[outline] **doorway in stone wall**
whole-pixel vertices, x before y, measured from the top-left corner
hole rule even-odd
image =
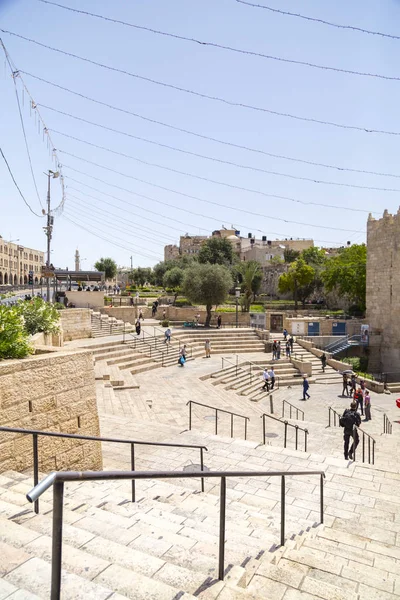
[[[270,321],[270,331],[273,332],[282,332],[283,328],[283,314],[271,314]]]

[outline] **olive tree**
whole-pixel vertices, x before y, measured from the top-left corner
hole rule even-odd
[[[206,306],[207,315],[206,318],[206,327],[210,326],[211,316],[211,310],[213,305],[219,305],[223,303],[234,283],[230,270],[222,265],[205,263],[207,264],[197,264],[192,266],[185,270],[182,286],[183,294],[193,303],[202,304]]]

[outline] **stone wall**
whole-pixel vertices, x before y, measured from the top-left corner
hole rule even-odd
[[[104,306],[104,298],[105,294],[104,291],[91,292],[83,291],[72,290],[67,292],[66,291],[68,302],[74,304],[76,308],[84,308],[97,309]]]
[[[64,341],[70,341],[75,339],[88,338],[92,336],[91,325],[91,315],[90,310],[86,308],[87,309],[64,309],[60,311],[60,317],[63,336]]]
[[[45,355],[36,356],[21,360],[8,360],[0,363],[0,422],[2,426],[98,436],[100,432],[96,400],[95,380],[92,353],[87,351],[72,352],[60,351]],[[54,470],[102,470],[101,444],[97,442],[82,441],[70,439],[65,440],[47,437],[39,437],[39,466],[41,471],[48,472]],[[32,468],[32,436],[0,432],[0,473],[9,469],[21,471]]]
[[[400,372],[400,330],[399,326],[400,318],[400,210],[393,216],[385,210],[382,218],[377,220],[369,216],[367,227],[367,292],[366,296],[367,310],[367,322],[370,326],[370,363],[373,371]],[[376,334],[380,340],[373,339]]]
[[[159,306],[156,316],[157,320],[161,321],[163,317],[163,311],[165,308],[166,317],[173,325],[174,321],[193,321],[198,313],[200,315],[199,324],[204,324],[206,317],[206,311],[192,307],[187,307]],[[104,307],[101,311],[102,313],[133,324],[137,318],[138,310],[136,307]],[[236,322],[236,312],[224,313],[212,312],[211,326],[216,325],[217,315],[221,313],[222,321],[222,325],[225,326],[229,324],[234,325]],[[238,322],[243,326],[250,326],[250,314],[241,312],[239,307],[238,318]],[[142,312],[145,319],[151,318],[151,307],[144,307]]]

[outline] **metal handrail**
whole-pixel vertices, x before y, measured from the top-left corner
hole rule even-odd
[[[64,483],[78,481],[129,480],[144,479],[158,479],[199,478],[198,472],[140,472],[130,471],[124,472],[111,471],[107,472],[53,472],[31,490],[26,496],[29,502],[36,502],[41,495],[53,485],[52,555],[51,562],[51,600],[59,600],[61,592],[62,540],[63,524],[63,513]],[[219,556],[218,561],[218,579],[224,581],[226,510],[226,477],[238,478],[257,477],[268,477],[275,476],[281,478],[281,522],[280,541],[282,548],[285,544],[285,516],[286,508],[285,495],[286,491],[285,480],[286,476],[303,476],[318,475],[320,479],[320,523],[324,523],[323,490],[323,481],[326,476],[323,470],[317,471],[233,471],[205,472],[203,477],[212,478],[220,478]]]
[[[215,407],[190,400],[186,405],[189,405],[189,430],[191,430],[192,422],[192,404],[203,407],[208,408],[215,411],[215,435],[219,434],[218,433],[218,412],[222,412],[231,416],[231,438],[233,438],[234,426],[234,421],[233,417],[239,417],[244,419],[245,426],[244,439],[247,440],[247,422],[251,420],[249,417],[242,415],[229,411]]]
[[[307,437],[309,433],[308,429],[304,429],[298,426],[299,425],[294,425],[285,420],[283,422],[281,419],[265,413],[264,413],[259,417],[263,419],[263,438],[262,442],[265,446],[266,430],[266,423],[265,418],[267,417],[276,421],[284,425],[284,448],[288,447],[287,446],[287,430],[288,426],[295,429],[295,450],[299,449],[298,448],[298,434],[299,430],[304,432],[304,452],[307,452]]]
[[[386,434],[392,434],[392,424],[388,417],[387,417],[386,413],[384,413],[383,418],[383,433]]]
[[[328,427],[331,427],[331,414],[333,414],[333,422],[334,426],[340,425],[340,421],[339,423],[340,418],[342,415],[336,411],[330,406],[328,408],[328,418],[329,420]],[[337,422],[336,420],[337,418]]]
[[[238,374],[238,368],[240,368],[238,365],[238,355],[236,355],[236,364],[231,362],[229,359],[222,357],[221,358],[222,364],[221,362],[222,370],[224,370],[224,361],[235,367],[235,376],[239,375]]]
[[[374,464],[375,450],[375,439],[371,435],[367,433],[363,430],[357,426],[357,431],[361,432],[362,438],[362,461],[363,463],[367,462],[365,455],[365,438],[367,438],[368,444],[368,464]],[[354,450],[353,457],[355,462],[356,458],[356,450]],[[371,443],[372,440],[372,445]]]
[[[131,444],[131,470],[135,471],[135,445],[168,447],[179,448],[191,448],[200,450],[200,457],[201,471],[203,471],[204,463],[203,450],[208,451],[207,447],[203,445],[183,444],[179,444],[163,442],[152,442],[93,436],[86,435],[65,433],[44,431],[29,429],[6,427],[0,427],[0,431],[8,433],[19,433],[33,435],[33,458],[34,486],[38,485],[39,477],[39,467],[38,440],[38,436],[63,438],[112,443]],[[134,481],[132,481],[132,502],[135,502],[136,491]],[[39,501],[35,501],[35,514],[39,514]],[[204,479],[201,480],[201,491],[204,492]]]
[[[282,419],[285,415],[285,407],[287,404],[290,408],[289,413],[289,417],[291,420],[292,416],[292,407],[296,412],[296,419],[299,420],[298,418],[299,412],[301,416],[301,420],[305,421],[304,420],[304,411],[300,409],[286,400],[283,400],[282,405]]]

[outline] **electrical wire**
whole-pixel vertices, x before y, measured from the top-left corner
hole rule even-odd
[[[263,9],[281,15],[294,17],[308,21],[314,22],[336,28],[341,29],[349,30],[395,40],[400,40],[400,36],[367,29],[349,25],[340,24],[308,16],[298,13],[294,13],[270,7],[265,5],[255,4],[245,0],[236,0],[237,3],[255,8]],[[55,5],[60,7],[70,9],[61,5]],[[51,2],[46,2],[49,4],[56,4]],[[45,2],[44,0],[39,1]]]
[[[54,129],[52,129],[53,133],[60,135],[73,140],[137,162],[149,166],[215,184],[256,194],[267,195],[263,192],[250,188],[240,186],[194,174],[186,171],[182,171],[156,163],[149,162],[134,156],[130,155],[84,140]],[[309,178],[253,167],[216,159],[216,161],[240,168],[253,170],[271,175],[318,184],[369,190],[369,191],[400,192],[400,189],[385,188],[359,185],[328,181]],[[348,206],[340,206],[327,204],[316,202],[307,202],[295,199],[285,197],[285,199],[305,205],[313,205],[336,209],[368,213],[372,211],[370,210],[353,208]],[[59,149],[59,153],[70,154],[67,152]],[[272,197],[269,193],[267,197]],[[209,160],[214,160],[210,157]]]
[[[114,208],[128,213],[137,215],[137,212],[130,211],[125,208],[120,208],[116,206],[80,190],[72,187],[68,185],[68,192],[72,189],[76,192],[113,207]],[[78,181],[68,176],[68,179],[97,192],[126,204],[130,204],[133,206],[137,206],[122,199],[98,189]],[[255,231],[264,234],[266,230],[259,229],[251,226],[238,223],[236,227],[232,225],[232,229],[237,229],[239,228],[250,231]],[[289,234],[280,232],[270,231],[270,235],[275,235],[281,238],[285,238],[302,239]],[[326,244],[339,244],[339,242],[335,242],[328,240],[315,239],[314,241]],[[203,218],[211,219],[215,221],[215,219],[204,214]],[[181,232],[181,228],[176,228],[168,226],[170,229],[174,229]],[[196,227],[198,230],[202,230],[206,232],[210,230]],[[163,225],[164,224],[154,221],[153,222]]]
[[[264,154],[268,156],[271,155],[261,150],[228,142],[171,125],[110,104],[75,91],[25,71],[19,71],[22,73],[37,80],[92,102],[134,117],[178,131],[226,145]],[[349,130],[359,131],[365,133],[395,136],[400,136],[400,131],[382,130],[352,125],[344,124],[286,113],[240,103],[222,98],[203,95],[205,98],[233,106],[259,111],[280,117],[288,118],[300,121]],[[305,161],[298,161],[307,164],[319,164]],[[331,168],[329,165],[320,164],[319,166]],[[391,176],[384,174],[377,173],[375,174],[386,176]],[[331,167],[336,169],[343,170],[339,167]],[[355,170],[355,172],[364,172],[360,171]]]
[[[71,154],[75,158],[119,175],[142,183],[146,183],[151,186],[183,196],[187,198],[213,205],[218,207],[252,215],[252,216],[264,218],[298,225],[302,225],[315,228],[350,232],[352,233],[356,231],[342,228],[337,228],[326,226],[294,221],[253,212],[242,208],[237,208],[212,201],[164,187],[157,184],[147,182],[130,175],[93,162]],[[69,165],[64,165],[65,167],[105,184],[135,195],[141,196],[159,204],[204,218],[203,214],[194,212],[184,208],[142,195],[117,185],[105,181],[74,168]]]
[[[89,229],[83,225],[76,222],[67,216],[63,213],[62,217],[73,224],[77,227],[86,231],[92,235],[115,246],[131,252],[135,253],[131,248],[122,245],[116,242],[94,232]],[[153,260],[153,258],[147,255],[142,252],[141,253],[135,252],[139,255]]]
[[[120,130],[107,126],[101,123],[97,123],[43,104],[37,104],[43,108],[54,112],[108,131],[147,143],[188,155],[233,166],[240,168],[269,173],[269,172],[259,168],[217,158],[187,150],[145,138]],[[287,156],[269,153],[264,151],[219,140],[214,138],[201,135],[188,131],[184,132],[220,143],[262,154],[275,158],[321,167],[337,170],[343,172],[352,172],[387,177],[400,178],[400,175],[348,168],[325,164],[296,158]],[[67,136],[68,135],[57,131],[58,134]]]
[[[270,55],[259,52],[225,45],[215,42],[209,42],[202,40],[159,30],[107,17],[103,15],[77,9],[46,0],[38,0],[41,2],[72,12],[128,27],[152,33],[158,35],[192,43],[202,47],[209,47],[249,56],[275,61],[317,69],[359,76],[378,78],[380,79],[400,81],[400,77],[396,77],[339,68],[303,61]]]
[[[37,217],[41,218],[44,216],[35,212],[31,207],[25,198],[15,179],[10,166],[0,146],[0,152],[9,172],[13,182],[21,197],[25,204],[28,208],[32,214],[33,214]]]

